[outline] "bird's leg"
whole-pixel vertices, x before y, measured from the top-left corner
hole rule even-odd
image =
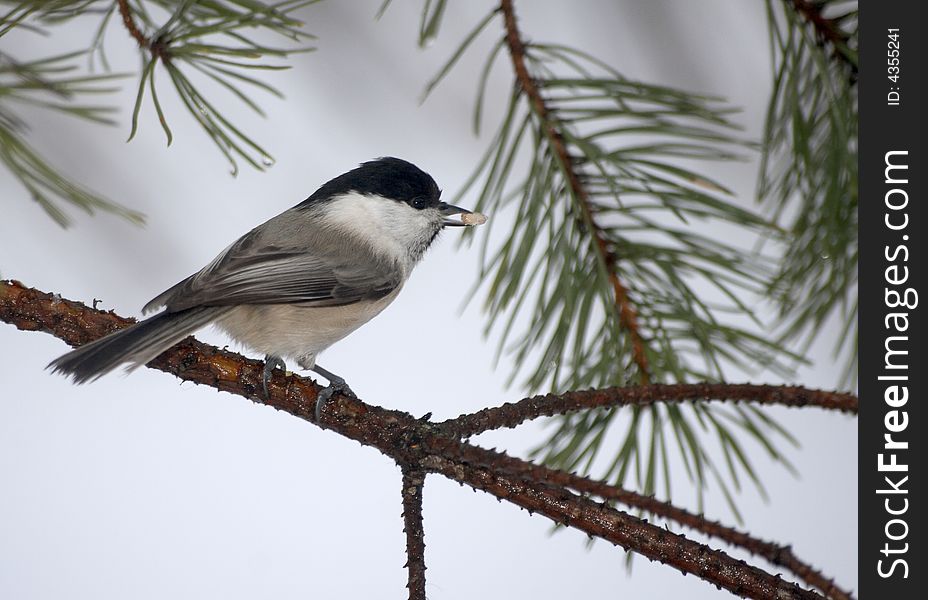
[[[268,354],[265,357],[265,365],[263,371],[263,390],[266,399],[270,399],[268,385],[272,375],[273,370],[278,367],[286,373],[286,365],[281,357]]]
[[[329,385],[319,392],[317,399],[315,410],[315,418],[317,423],[321,423],[321,416],[324,406],[336,392],[341,393],[356,398],[356,396],[343,378],[325,369],[317,364],[315,364],[309,369],[324,377],[329,381]]]

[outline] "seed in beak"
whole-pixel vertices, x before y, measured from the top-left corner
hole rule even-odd
[[[466,213],[461,215],[461,220],[464,225],[471,226],[476,226],[484,224],[487,220],[487,216],[481,213]]]

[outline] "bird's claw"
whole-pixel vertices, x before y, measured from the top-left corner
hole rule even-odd
[[[355,399],[358,397],[355,394],[343,379],[330,380],[330,384],[321,390],[318,395],[315,407],[315,422],[321,424],[322,413],[328,401],[337,393],[345,395]]]
[[[265,398],[269,400],[270,396],[268,386],[274,369],[279,367],[281,370],[286,371],[286,363],[279,357],[270,355],[266,355],[265,360],[265,365],[263,371],[263,390]]]

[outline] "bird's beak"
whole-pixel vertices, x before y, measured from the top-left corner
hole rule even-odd
[[[471,214],[471,211],[460,207],[441,202],[438,206],[439,212],[445,217],[441,223],[445,226],[465,226],[464,222],[458,219],[447,218],[457,215]]]
[[[483,224],[487,220],[486,216],[479,213],[475,213],[469,210],[442,202],[440,202],[438,208],[440,213],[445,217],[442,222],[442,226],[473,226]],[[460,215],[460,219],[455,219],[447,218],[456,215]]]

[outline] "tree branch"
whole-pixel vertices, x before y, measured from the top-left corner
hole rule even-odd
[[[691,384],[655,384],[643,386],[619,387],[541,395],[463,415],[443,422],[439,425],[464,439],[489,430],[515,427],[526,421],[545,416],[559,415],[582,410],[621,406],[648,406],[657,403],[693,401],[740,402],[797,407],[812,406],[856,414],[858,410],[858,397],[848,393],[810,389],[798,386],[710,383]]]
[[[823,597],[713,549],[576,494],[554,484],[508,475],[499,465],[475,466],[467,462],[467,455],[479,456],[481,450],[451,435],[441,426],[415,419],[411,415],[374,406],[337,393],[326,406],[326,428],[377,449],[401,465],[436,472],[546,516],[561,523],[665,563],[735,593],[759,599],[819,598]],[[314,419],[316,398],[321,388],[311,380],[275,371],[268,387],[268,397],[262,391],[263,363],[188,338],[150,362],[147,366],[175,374],[182,379],[206,385],[264,403],[312,423]],[[0,319],[21,329],[48,332],[76,346],[132,324],[131,320],[27,287],[17,282],[0,282]]]
[[[422,492],[426,473],[418,469],[407,466],[402,466],[402,490],[404,529],[406,536],[406,544],[408,579],[409,600],[426,600],[425,584],[426,580],[425,549],[422,510]]]
[[[567,180],[572,193],[578,204],[585,223],[594,238],[594,245],[613,289],[615,304],[619,317],[619,323],[630,335],[634,361],[638,368],[642,385],[650,382],[649,364],[637,319],[637,312],[628,295],[628,290],[619,276],[615,258],[602,229],[595,221],[588,192],[572,160],[560,128],[562,124],[550,111],[534,79],[529,72],[525,59],[525,45],[518,29],[512,0],[502,0],[500,7],[503,15],[506,33],[505,38],[517,80],[539,120],[543,130]]]

